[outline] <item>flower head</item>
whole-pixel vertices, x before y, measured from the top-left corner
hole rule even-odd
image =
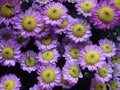
[[[14,24],[15,22],[14,23],[15,16],[21,11],[20,7],[21,9],[21,5],[18,0],[0,0],[0,23],[3,23],[8,26],[10,24]]]
[[[72,24],[69,25],[69,29],[67,33],[68,38],[69,38],[76,43],[80,42],[87,41],[92,34],[91,33],[90,28],[91,30],[89,23],[88,25],[87,21],[81,19],[77,19],[75,20],[74,20]]]
[[[83,14],[85,17],[90,16],[91,16],[92,12],[91,13],[93,7],[94,8],[96,6],[97,2],[96,0],[78,0],[77,4],[74,6],[78,9],[76,9],[78,13],[79,14]]]
[[[38,62],[37,58],[36,60],[37,54],[36,53],[30,50],[31,51],[28,51],[24,53],[21,54],[21,59],[20,57],[19,62],[21,66],[21,67],[23,70],[29,72],[27,73],[31,73],[31,72],[36,70],[37,68]]]
[[[58,61],[59,54],[57,50],[55,49],[50,49],[52,50],[48,50],[41,52],[40,51],[37,57],[39,61],[43,64],[44,64],[47,63],[45,64],[50,63],[54,63]]]
[[[85,48],[81,50],[80,54],[79,52],[79,58],[78,58],[80,66],[83,68],[81,69],[89,68],[87,69],[91,71],[98,70],[100,68],[102,68],[105,63],[106,57],[105,59],[105,54],[102,49],[102,48],[96,45],[88,45],[86,46],[85,47]]]
[[[37,74],[40,76],[37,77],[39,86],[43,88],[41,89],[53,90],[51,89],[55,86],[58,86],[60,84],[61,78],[61,70],[54,65],[52,64],[48,64],[40,66],[38,68]]]
[[[105,53],[106,53],[106,57],[113,57],[116,53],[117,47],[116,49],[115,43],[107,39],[101,39],[100,41],[99,39],[99,44],[102,48]]]
[[[11,40],[7,41],[1,41],[0,48],[0,61],[3,66],[15,66],[15,64],[18,60],[20,57],[20,47],[15,41]]]
[[[93,21],[94,25],[96,25],[101,29],[112,29],[116,26],[119,21],[119,15],[120,15],[118,10],[110,0],[104,1],[106,0],[102,0],[99,2],[100,3],[96,5],[92,10],[92,15],[91,20]]]
[[[98,69],[98,70],[95,75],[96,82],[97,81],[99,81],[104,83],[110,81],[111,78],[112,80],[112,77],[113,71],[111,66],[108,62],[108,64],[105,64],[102,68]]]
[[[2,76],[1,80],[0,81],[0,90],[20,90],[21,85],[20,80],[16,75],[12,74],[10,74]]]
[[[56,2],[58,3],[54,2],[50,2],[49,4],[46,4],[44,13],[45,15],[44,14],[44,19],[46,23],[47,24],[54,25],[52,26],[56,25],[60,25],[62,21],[63,17],[64,19],[67,12],[67,10],[65,6],[60,3]]]
[[[72,43],[70,43],[66,46],[65,47],[65,52],[63,56],[64,56],[66,60],[70,61],[74,61],[78,60],[78,57],[80,52],[83,47],[81,44],[77,44],[70,42]]]
[[[78,81],[79,77],[82,78],[83,76],[79,66],[77,62],[75,61],[67,61],[64,67],[63,66],[63,71],[62,69],[64,79],[68,81],[71,86],[72,84],[72,86],[76,84]]]
[[[42,18],[41,14],[37,12],[31,8],[26,11],[24,12],[26,13],[21,12],[18,16],[18,18],[17,16],[15,20],[15,24],[14,28],[18,29],[21,33],[21,35],[24,35],[26,37],[32,36],[36,36],[41,30],[41,28],[40,28],[42,25]]]

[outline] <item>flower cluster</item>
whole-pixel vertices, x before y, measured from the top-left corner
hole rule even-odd
[[[91,84],[89,90],[107,90],[107,86],[112,90],[120,90],[119,75],[120,77],[120,38],[119,33],[114,35],[116,40],[111,39],[107,33],[105,33],[106,37],[102,38],[100,37],[105,35],[101,33],[97,33],[97,31],[103,32],[113,32],[117,26],[119,29],[120,13],[120,0],[59,0],[0,0],[0,67],[18,67],[24,72],[30,75],[33,71],[37,76],[36,77],[37,83],[29,87],[29,90],[52,90],[56,87],[60,86],[65,89],[69,89],[76,85],[80,81],[78,80],[83,80],[88,77],[90,78]],[[20,90],[22,87],[22,79],[15,74],[9,73],[2,76],[0,80],[0,90]],[[91,72],[93,77],[89,77],[89,76]],[[17,63],[20,66],[16,66]],[[27,88],[24,89],[27,90]]]

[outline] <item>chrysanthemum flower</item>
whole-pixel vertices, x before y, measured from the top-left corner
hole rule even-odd
[[[107,84],[105,83],[100,82],[96,81],[94,79],[91,81],[91,85],[90,90],[107,90]]]
[[[37,57],[37,54],[34,52],[30,50],[31,51],[28,51],[24,53],[21,54],[21,59],[20,57],[19,62],[21,66],[21,67],[23,70],[29,72],[27,73],[31,73],[31,72],[36,70],[37,69],[38,61],[36,57]]]
[[[19,30],[20,30],[21,34],[22,35],[26,37],[32,36],[36,36],[41,30],[42,22],[42,18],[41,14],[37,12],[31,8],[28,10],[24,12],[26,13],[21,12],[15,19],[15,24],[14,28],[15,28]]]
[[[66,34],[69,29],[69,24],[71,24],[72,23],[74,19],[69,15],[66,15],[66,19],[65,17],[62,21],[62,24],[58,26],[57,25],[55,29],[54,27],[54,32],[57,34],[62,34],[62,33]]]
[[[78,79],[83,77],[82,73],[78,64],[76,61],[67,61],[64,67],[63,68],[62,72],[63,74],[64,79],[68,81],[71,86],[72,84],[72,86],[76,84],[78,81]]]
[[[67,80],[66,81],[62,75],[60,86],[61,86],[65,89],[70,89],[72,87]]]
[[[0,61],[3,66],[15,66],[15,64],[18,60],[20,57],[20,49],[19,51],[20,47],[17,43],[14,42],[16,41],[10,40],[8,41],[1,41],[0,48]]]
[[[91,16],[92,11],[91,13],[93,7],[95,7],[97,3],[97,0],[78,0],[76,5],[74,6],[78,9],[76,9],[78,13],[79,14],[83,14],[85,17],[90,16]]]
[[[80,42],[87,41],[91,35],[91,33],[90,28],[91,30],[89,23],[88,25],[87,21],[80,19],[75,19],[77,20],[73,21],[73,23],[69,25],[69,29],[67,33],[68,38],[69,38],[76,43]]]
[[[113,0],[115,6],[120,10],[120,0]]]
[[[92,10],[92,15],[91,19],[96,27],[96,25],[101,29],[112,29],[116,26],[119,21],[119,15],[120,15],[118,10],[111,1],[112,0],[106,0],[108,1],[104,0],[102,0],[99,2],[100,3],[96,5]]]
[[[14,32],[14,30],[13,30],[8,27],[6,28],[4,28],[0,30],[0,40],[4,40],[7,41],[11,39],[15,39],[16,35]]]
[[[115,77],[116,77],[120,76],[120,64],[115,63],[113,67],[114,72],[113,75]]]
[[[8,26],[10,24],[14,24],[15,22],[14,23],[14,18],[21,10],[21,5],[18,0],[0,0],[0,23],[3,23]]]
[[[103,39],[99,40],[99,44],[101,48],[102,46],[103,51],[106,53],[106,57],[113,57],[116,53],[117,48],[116,47],[114,42],[107,39]]]
[[[105,63],[106,57],[105,59],[105,54],[100,46],[94,45],[86,45],[88,46],[85,46],[85,48],[81,50],[80,54],[79,52],[79,58],[78,58],[80,66],[83,68],[81,69],[89,68],[87,69],[91,71],[98,70],[100,68],[102,68]]]
[[[99,81],[104,83],[110,81],[108,80],[112,79],[113,70],[112,69],[111,65],[109,63],[105,64],[102,68],[98,69],[98,70],[95,75],[95,76],[96,81],[100,82]]]
[[[0,84],[0,90],[20,90],[21,85],[20,80],[16,75],[12,74],[7,74],[9,75],[5,75],[1,77]]]
[[[55,86],[58,86],[60,84],[61,78],[61,70],[54,65],[52,64],[47,64],[45,65],[39,66],[38,69],[37,74],[40,76],[37,77],[38,81],[38,85],[41,87],[43,88],[41,89],[51,90],[53,90],[51,89]]]
[[[120,90],[120,83],[118,78],[113,78],[113,80],[111,80],[108,84],[108,85],[110,89],[111,90]]]
[[[44,14],[45,14],[44,19],[46,23],[47,24],[54,25],[52,26],[57,25],[61,25],[62,19],[66,17],[66,15],[64,15],[68,12],[67,11],[66,7],[62,5],[63,4],[56,2],[58,3],[54,2],[50,2],[48,5],[47,3],[45,7]]]
[[[78,60],[79,53],[83,47],[81,44],[77,44],[70,42],[72,43],[70,43],[66,46],[65,47],[65,52],[63,56],[63,58],[64,56],[66,60],[70,61],[74,61]]]
[[[47,63],[45,64],[50,63],[54,63],[58,61],[59,55],[58,51],[55,49],[50,49],[52,50],[48,50],[41,52],[40,51],[37,57],[38,60],[43,64],[44,64]]]
[[[55,48],[56,46],[57,48],[58,43],[56,38],[58,38],[54,35],[55,36],[51,35],[47,35],[49,36],[46,36],[36,40],[35,42],[38,47],[38,49],[43,51]]]

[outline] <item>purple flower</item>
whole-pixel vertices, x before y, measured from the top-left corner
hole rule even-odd
[[[20,90],[21,85],[20,80],[16,75],[12,74],[7,74],[9,75],[5,75],[1,77],[0,84],[0,90]]]

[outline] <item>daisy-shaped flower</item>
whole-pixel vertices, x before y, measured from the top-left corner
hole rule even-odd
[[[102,82],[97,81],[93,79],[91,82],[90,90],[107,90],[107,84]]]
[[[100,82],[99,81],[104,83],[110,81],[108,80],[112,79],[113,70],[112,69],[111,65],[109,63],[105,64],[102,68],[98,69],[98,70],[95,75],[95,76],[96,81]]]
[[[64,34],[62,33],[66,34],[69,29],[69,24],[71,24],[72,23],[74,19],[69,15],[66,15],[66,19],[65,17],[62,21],[62,24],[58,26],[57,25],[55,29],[54,27],[54,32],[57,34]]]
[[[16,35],[15,36],[14,30],[13,30],[8,27],[6,28],[4,28],[0,30],[0,40],[4,40],[7,41],[11,39],[15,39]]]
[[[120,0],[113,0],[114,5],[120,10]]]
[[[79,14],[83,14],[85,17],[90,16],[91,16],[92,12],[91,12],[93,7],[95,7],[97,3],[97,0],[78,0],[77,4],[74,6],[78,9],[76,9],[78,13]]]
[[[51,90],[53,90],[51,89],[55,86],[58,86],[60,84],[61,80],[61,70],[59,68],[52,64],[47,64],[45,65],[39,66],[38,69],[37,74],[40,76],[37,77],[38,81],[38,85],[41,87],[43,88],[41,89]]]
[[[8,41],[1,41],[0,48],[0,61],[3,66],[15,66],[15,64],[18,60],[20,57],[20,49],[19,51],[20,47],[15,41],[11,40]]]
[[[74,86],[78,81],[78,79],[83,77],[83,76],[78,63],[75,61],[67,61],[65,65],[62,70],[63,75],[64,79],[68,81],[70,85]]]
[[[38,49],[43,51],[55,48],[55,46],[56,48],[58,44],[56,43],[58,43],[56,38],[58,38],[54,35],[55,36],[51,35],[48,35],[48,36],[40,38],[41,39],[36,40],[36,44],[38,47]]]
[[[78,60],[78,57],[80,52],[83,47],[81,44],[77,44],[70,42],[72,43],[70,43],[66,46],[65,47],[65,52],[63,56],[63,58],[64,56],[66,60],[70,61],[74,61]]]
[[[80,19],[75,19],[77,20],[73,21],[73,23],[69,25],[69,29],[67,33],[68,38],[69,38],[75,42],[76,43],[80,42],[87,41],[91,35],[91,33],[90,28],[91,30],[89,23],[88,25],[87,21]]]
[[[118,78],[113,78],[113,80],[111,80],[108,84],[108,85],[110,89],[111,90],[120,90],[120,83]]]
[[[66,81],[62,75],[60,86],[61,86],[65,89],[70,89],[72,87],[67,80]]]
[[[31,8],[30,8],[26,11],[24,12],[26,13],[21,12],[15,19],[15,24],[14,28],[18,29],[21,33],[21,35],[26,36],[24,37],[35,36],[41,31],[41,28],[40,28],[42,25],[42,18],[41,14],[37,12]]]
[[[38,60],[43,64],[44,64],[47,63],[45,64],[50,63],[54,63],[58,61],[59,55],[58,51],[55,49],[50,49],[52,50],[48,50],[41,52],[40,51],[37,57]]]
[[[66,17],[66,15],[65,15],[67,12],[67,10],[65,6],[63,5],[61,4],[63,3],[57,3],[59,2],[55,3],[57,2],[51,2],[48,4],[46,4],[44,12],[45,16],[44,14],[44,19],[47,25],[48,24],[53,25],[53,26],[57,25],[61,25],[62,19]]]
[[[116,53],[117,47],[116,49],[115,43],[107,39],[102,39],[100,40],[99,41],[100,48],[101,46],[103,50],[106,54],[106,57],[113,57]]]
[[[100,46],[94,45],[86,45],[88,46],[85,46],[85,48],[81,50],[80,54],[79,52],[79,58],[78,58],[80,66],[83,68],[81,69],[89,68],[87,69],[91,71],[98,70],[100,68],[102,68],[105,63],[106,57],[105,59],[105,54]]]
[[[0,23],[3,23],[8,26],[10,24],[14,24],[15,23],[14,20],[15,16],[21,11],[21,5],[18,0],[0,0]]]
[[[20,80],[16,75],[12,74],[7,74],[9,75],[5,75],[1,77],[0,84],[0,90],[20,90],[21,85]]]
[[[29,72],[27,73],[31,73],[31,72],[36,70],[37,68],[37,66],[38,60],[36,59],[37,55],[36,53],[30,50],[31,51],[28,51],[24,53],[21,54],[21,59],[20,57],[19,62],[21,66],[21,67],[23,70]]]
[[[96,27],[96,25],[101,29],[112,29],[116,26],[119,21],[119,14],[120,16],[119,11],[114,5],[111,1],[112,0],[102,0],[99,2],[100,3],[96,5],[92,10],[92,15],[91,19]]]
[[[114,77],[116,77],[120,76],[120,64],[116,63],[115,63],[113,67],[114,73],[113,72]]]

